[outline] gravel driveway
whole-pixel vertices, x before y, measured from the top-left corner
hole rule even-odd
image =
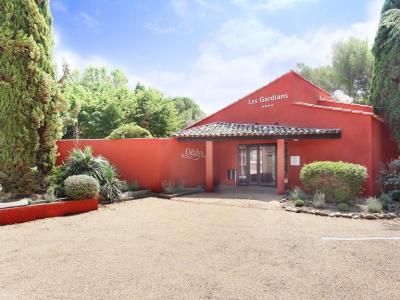
[[[323,240],[322,237],[400,237],[400,224],[399,220],[371,221],[326,218],[309,215],[288,213],[280,209],[277,202],[204,198],[199,199],[195,197],[166,200],[151,198],[102,207],[99,211],[73,216],[43,220],[0,228],[0,299],[279,299],[398,299],[400,294],[400,240],[379,240],[345,241]]]

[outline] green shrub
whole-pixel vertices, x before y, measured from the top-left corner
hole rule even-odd
[[[64,181],[64,185],[65,195],[70,199],[78,200],[81,199],[87,199],[98,198],[99,194],[100,187],[98,181],[94,178],[90,176],[86,175],[74,175],[69,177]]]
[[[377,213],[382,211],[382,204],[378,199],[374,197],[371,197],[367,199],[366,202],[367,207],[366,207],[368,212],[373,213]]]
[[[367,170],[364,166],[342,162],[320,161],[304,165],[300,174],[300,179],[306,190],[314,193],[320,191],[324,193],[327,201],[334,202],[346,202],[351,200],[362,193],[364,188],[364,184],[367,178]]]
[[[185,189],[184,181],[182,180],[181,180],[177,183],[176,188],[176,190],[179,192],[183,192]]]
[[[346,212],[350,210],[350,205],[349,207],[348,203],[344,202],[342,202],[338,204],[337,207],[338,210],[344,212]]]
[[[297,200],[301,200],[306,198],[306,195],[302,189],[296,186],[296,187],[292,189],[289,193],[289,199],[294,201]]]
[[[299,199],[294,202],[294,203],[296,207],[302,207],[306,204],[305,203],[303,200]]]
[[[44,200],[49,203],[54,202],[56,199],[55,192],[55,188],[52,186],[50,186],[47,190],[45,194],[44,195]]]
[[[93,157],[92,147],[85,147],[83,151],[76,148],[72,150],[67,160],[63,163],[62,170],[64,179],[70,176],[75,175],[87,175],[93,177],[98,180],[99,183],[103,182],[105,178],[104,171],[104,166],[107,162],[107,160],[100,156]]]
[[[380,201],[382,205],[383,209],[387,210],[389,208],[393,205],[393,203],[392,199],[389,194],[382,193],[379,198]]]
[[[316,192],[313,199],[313,206],[316,208],[321,209],[326,208],[325,195],[323,192]]]
[[[378,184],[382,192],[388,194],[392,200],[400,200],[400,159],[396,159],[391,161],[386,165],[382,165],[380,170],[380,174],[378,180]]]
[[[112,131],[110,135],[106,138],[109,139],[114,139],[133,138],[152,138],[152,136],[150,132],[146,129],[139,126],[134,123],[130,123],[132,124],[125,124]]]
[[[168,194],[173,194],[177,192],[177,188],[176,184],[174,180],[168,179],[170,180],[163,180],[161,186],[162,184],[163,191]]]
[[[129,191],[138,191],[140,189],[140,185],[138,181],[136,180],[135,180],[131,182],[128,187]]]
[[[116,200],[121,196],[123,185],[121,181],[117,178],[117,173],[115,167],[109,163],[104,164],[104,173],[105,177],[104,180],[101,185],[100,190],[100,195],[102,202],[111,203]]]
[[[163,180],[161,184],[164,192],[170,194],[172,194],[185,191],[185,187],[184,182],[185,181],[181,180],[176,183],[174,180],[170,179],[168,180]]]
[[[130,183],[126,181],[121,181],[121,186],[122,186],[121,190],[124,192],[133,191],[138,191],[140,189],[140,185],[138,181],[136,180],[135,180],[131,182]]]

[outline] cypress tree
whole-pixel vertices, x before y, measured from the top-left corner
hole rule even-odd
[[[388,120],[393,133],[393,136],[397,143],[400,144],[400,0],[386,0],[382,10],[380,22],[373,49],[373,53],[375,57],[375,61],[371,87],[371,100],[376,112],[384,114]]]
[[[0,0],[0,183],[5,191],[17,194],[27,194],[46,188],[46,178],[53,169],[56,152],[56,141],[59,137],[61,126],[59,112],[64,104],[55,77],[55,73],[51,55],[53,43],[52,36],[52,19],[49,6],[49,0]]]

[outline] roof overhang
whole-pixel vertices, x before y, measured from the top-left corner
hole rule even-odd
[[[230,123],[223,122],[215,122],[207,124],[201,125],[185,129],[177,133],[173,136],[179,140],[213,140],[236,139],[318,139],[336,139],[341,138],[341,129],[335,128],[312,128],[296,127],[277,125]]]

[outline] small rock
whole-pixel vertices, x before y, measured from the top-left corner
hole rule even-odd
[[[285,210],[290,212],[292,209],[291,207],[286,207]]]
[[[303,210],[303,208],[296,208],[296,213],[301,213]]]
[[[376,220],[377,218],[378,217],[372,214],[367,214],[363,217],[366,219],[371,220]]]
[[[314,209],[309,212],[312,214],[317,214],[317,210]]]
[[[335,213],[331,213],[330,212],[329,217],[335,217]]]
[[[342,217],[347,218],[352,218],[352,214],[342,214]]]
[[[358,219],[361,217],[359,215],[355,214],[352,216],[352,219]]]
[[[286,205],[282,205],[280,206],[284,209],[286,209],[287,206]]]
[[[336,212],[335,215],[335,217],[342,217],[342,214],[340,212]]]
[[[392,218],[396,218],[397,216],[397,214],[395,213],[391,213],[393,212],[387,214]]]
[[[294,212],[298,213],[297,212],[297,208],[293,208],[289,211]]]
[[[388,214],[385,213],[384,215],[384,219],[392,219],[392,217]]]
[[[383,213],[379,213],[375,215],[380,219],[384,219],[384,214]]]
[[[328,216],[329,214],[327,212],[323,211],[319,211],[319,215],[322,216]]]

